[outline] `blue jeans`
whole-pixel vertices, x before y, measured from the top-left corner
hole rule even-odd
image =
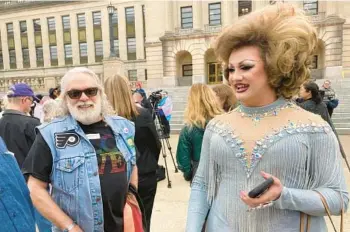
[[[50,221],[49,221],[40,214],[38,210],[34,209],[35,213],[35,218],[36,224],[39,230],[39,232],[51,232],[52,230],[52,226]]]

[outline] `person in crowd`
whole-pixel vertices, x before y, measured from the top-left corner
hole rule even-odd
[[[61,80],[62,91],[56,118],[50,122],[40,126],[34,143],[23,166],[23,173],[29,176],[28,185],[34,205],[42,214],[53,223],[53,231],[88,232],[101,231],[110,232],[123,231],[124,224],[123,215],[129,184],[137,187],[137,179],[136,156],[134,144],[134,127],[132,123],[123,118],[116,116],[106,97],[102,83],[96,74],[87,68],[79,67],[68,71]],[[52,189],[51,196],[46,190],[50,182]],[[117,167],[117,159],[122,159],[123,165]]]
[[[2,111],[0,113],[0,119],[1,119],[6,108],[8,104],[8,99],[6,95],[2,98]]]
[[[223,62],[225,78],[234,89],[236,97],[240,102],[239,106],[229,113],[217,116],[208,123],[204,135],[200,163],[192,183],[186,228],[186,232],[199,232],[207,216],[206,231],[216,231],[293,232],[308,229],[308,232],[326,232],[327,228],[324,217],[326,213],[323,201],[327,203],[331,215],[338,215],[347,209],[349,200],[341,160],[341,156],[338,142],[330,126],[319,116],[303,110],[290,100],[298,91],[301,84],[311,77],[309,67],[311,57],[317,46],[316,30],[310,23],[302,11],[290,4],[279,3],[249,14],[239,19],[232,25],[224,29],[216,39],[213,47],[219,61]],[[269,178],[273,179],[272,185],[264,192],[255,197],[247,193]]]
[[[213,89],[216,94],[217,100],[219,103],[221,107],[225,112],[229,112],[229,111],[234,109],[235,108],[237,104],[237,100],[234,94],[234,92],[232,88],[226,84],[218,84],[213,87]]]
[[[42,123],[46,123],[50,122],[55,118],[57,113],[58,103],[56,100],[50,99],[46,101],[45,101],[43,105],[42,106],[43,115],[42,116]]]
[[[157,176],[156,174],[161,146],[160,140],[159,140],[155,125],[151,115],[147,110],[135,104],[132,98],[128,80],[124,77],[115,74],[114,76],[107,78],[104,84],[107,97],[117,114],[130,120],[135,123],[135,143],[138,155],[137,154],[138,177],[138,192],[142,200],[144,208],[147,224],[146,231],[150,231],[151,218],[157,187]]]
[[[173,104],[171,99],[168,95],[168,92],[166,91],[162,91],[161,94],[162,97],[157,106],[158,111],[160,116],[160,122],[163,126],[165,137],[168,137],[170,134],[170,125],[171,115],[173,107]]]
[[[328,112],[327,107],[323,101],[317,84],[311,81],[306,81],[308,82],[303,83],[301,87],[300,88],[299,95],[302,100],[298,105],[304,109],[308,111],[321,116],[323,120],[325,120],[331,127],[333,131],[337,137],[340,147],[340,149],[342,156],[346,162],[347,165],[350,172],[350,167],[348,163],[346,155],[342,145],[335,128],[331,119]]]
[[[136,88],[135,92],[137,92],[141,94],[142,98],[147,99],[147,96],[145,91],[142,87],[142,83],[139,81],[137,81],[136,84]]]
[[[7,148],[2,138],[0,136],[0,182],[1,196],[0,200],[1,204],[0,217],[1,222],[0,231],[9,232],[13,231],[20,232],[36,232],[35,223],[35,218],[33,205],[30,196],[29,191],[24,178],[12,153]]]
[[[0,120],[0,134],[8,148],[14,155],[17,161],[19,168],[22,168],[28,153],[35,139],[35,128],[40,125],[40,121],[36,118],[30,116],[29,113],[36,97],[32,89],[26,83],[19,83],[19,84],[12,85],[7,93],[7,99],[8,103],[1,119]],[[37,224],[40,232],[50,231],[52,225],[46,219],[41,216],[39,212],[35,211]]]
[[[135,103],[139,104],[141,106],[149,111],[152,116],[153,109],[152,105],[148,99],[144,97],[142,97],[141,93],[140,93],[136,91],[135,91],[132,96]]]
[[[223,110],[217,101],[214,91],[211,88],[204,84],[197,83],[190,87],[187,104],[185,111],[185,124],[180,133],[176,153],[177,162],[179,169],[183,172],[185,180],[192,181],[197,169],[200,158],[203,136],[207,123],[217,115],[222,114]]]
[[[55,99],[59,97],[60,93],[61,92],[60,87],[55,87],[57,88],[50,88],[49,91],[49,96],[50,98],[55,100]]]
[[[7,94],[8,103],[1,119],[0,120],[0,135],[4,140],[9,150],[14,153],[20,169],[35,139],[35,128],[40,125],[40,121],[38,119],[28,116],[29,111],[30,112],[33,102],[36,97],[32,89],[26,84],[22,83],[11,86]]]
[[[337,98],[334,90],[331,86],[331,81],[329,80],[324,81],[324,82],[320,91],[321,92],[321,96],[323,100],[327,107],[330,117],[332,117],[333,112],[336,107],[337,107],[339,102]]]

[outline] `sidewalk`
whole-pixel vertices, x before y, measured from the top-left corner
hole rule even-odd
[[[178,173],[174,173],[174,166],[168,150],[167,151],[167,162],[169,169],[169,173],[172,185],[172,188],[167,188],[167,181],[165,180],[159,182],[152,218],[151,228],[151,232],[185,232],[185,227],[187,215],[187,208],[190,191],[189,183],[184,180],[181,172]],[[350,136],[341,136],[341,140],[349,160],[350,162]],[[170,141],[172,148],[174,158],[175,160],[176,148],[178,139],[178,135],[172,135]],[[344,232],[350,232],[350,212],[345,215],[344,225]],[[345,165],[344,166],[344,172],[346,176],[348,188],[350,186],[350,174]],[[339,229],[339,225],[340,217],[333,217],[335,221],[338,231]],[[160,164],[164,164],[164,160],[162,156],[160,158]],[[328,227],[330,232],[333,231],[330,222]]]

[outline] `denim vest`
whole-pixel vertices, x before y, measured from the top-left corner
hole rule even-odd
[[[0,222],[1,220],[0,231],[13,232],[35,232],[35,226],[34,209],[31,201],[29,192],[23,176],[13,155],[8,150],[2,138],[0,136]]]
[[[52,154],[53,160],[52,172],[50,177],[52,185],[52,196],[57,205],[68,215],[82,228],[84,232],[99,232],[104,231],[104,227],[103,206],[101,192],[97,158],[95,150],[93,146],[75,119],[70,116],[56,119],[48,124],[44,124],[38,127],[41,134],[50,148]],[[105,122],[110,126],[114,134],[116,145],[125,158],[127,165],[127,176],[129,182],[132,169],[136,162],[136,156],[134,144],[134,137],[135,129],[133,123],[121,117],[115,116],[109,116],[104,118]],[[62,231],[54,226],[53,231]]]

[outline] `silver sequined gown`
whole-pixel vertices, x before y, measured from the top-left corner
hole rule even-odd
[[[314,190],[321,192],[324,196],[333,214],[339,214],[342,207],[346,209],[349,201],[340,156],[339,145],[334,134],[328,124],[318,116],[305,111],[284,99],[280,98],[272,104],[264,107],[252,108],[242,106],[237,110],[217,117],[211,121],[207,127],[204,137],[200,162],[197,173],[193,181],[188,211],[186,232],[200,232],[207,214],[206,231],[213,232],[300,232],[300,211],[311,216],[311,223],[310,232],[327,232],[324,218],[325,212],[319,196]],[[247,212],[248,207],[239,199],[240,190],[248,191],[263,181],[259,171],[264,171],[273,175],[280,179],[284,187],[281,197],[268,208]]]

